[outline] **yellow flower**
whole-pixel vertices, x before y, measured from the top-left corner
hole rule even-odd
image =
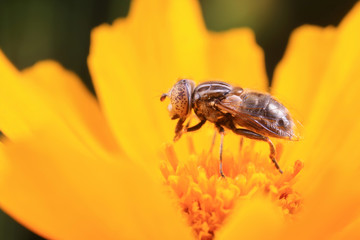
[[[0,129],[4,134],[0,154],[0,207],[26,226],[44,237],[54,239],[194,239],[255,239],[298,239],[355,239],[360,237],[360,187],[358,183],[360,170],[358,143],[360,132],[360,117],[357,96],[360,86],[360,4],[356,5],[338,27],[321,28],[305,25],[294,32],[285,55],[276,70],[271,92],[285,103],[303,124],[302,140],[298,142],[277,141],[278,158],[285,174],[280,175],[268,159],[268,145],[229,134],[225,137],[224,164],[225,180],[218,175],[218,149],[209,150],[214,129],[210,124],[195,133],[188,133],[176,144],[171,143],[175,124],[167,117],[166,106],[159,101],[160,94],[167,91],[179,77],[188,77],[197,80],[220,79],[235,85],[266,91],[267,85],[262,50],[256,45],[253,33],[247,29],[236,29],[222,33],[211,33],[205,29],[197,2],[191,0],[177,1],[138,1],[133,2],[129,17],[115,21],[112,25],[101,25],[92,32],[90,54],[88,62],[98,98],[98,102],[85,88],[77,77],[52,61],[43,61],[24,71],[18,71],[0,52]]]

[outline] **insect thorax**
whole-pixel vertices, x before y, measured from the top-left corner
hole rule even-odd
[[[205,119],[211,122],[217,122],[218,119],[223,117],[225,114],[215,108],[214,103],[215,101],[219,101],[225,98],[227,94],[228,94],[233,90],[232,86],[223,82],[215,81],[213,82],[207,82],[199,84],[194,90],[192,98],[193,100],[193,108],[196,115],[201,119]]]

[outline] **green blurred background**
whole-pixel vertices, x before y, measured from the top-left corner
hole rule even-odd
[[[90,32],[92,28],[104,22],[110,23],[117,18],[126,16],[130,5],[130,0],[79,0],[75,1],[65,0],[0,0],[0,47],[15,65],[20,69],[26,68],[43,59],[55,59],[67,68],[75,72],[82,78],[89,89],[93,91],[92,85],[86,63],[89,48]],[[255,31],[257,42],[261,45],[265,52],[267,72],[271,80],[274,68],[283,55],[290,32],[295,28],[304,24],[313,24],[322,26],[337,25],[357,1],[357,0],[272,0],[200,0],[207,28],[214,31],[221,31],[235,27],[241,27],[246,26],[251,28]],[[0,239],[42,239],[18,224],[4,213],[0,211]]]

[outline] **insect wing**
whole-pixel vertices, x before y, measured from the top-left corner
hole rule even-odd
[[[286,138],[290,140],[294,140],[298,138],[296,136],[291,129],[291,131],[283,131],[276,127],[276,119],[266,118],[260,115],[256,115],[254,112],[254,108],[248,109],[242,107],[242,101],[240,97],[236,96],[230,96],[225,99],[221,101],[216,102],[216,107],[222,112],[231,114],[234,119],[234,122],[243,127],[248,128],[256,132],[266,135],[281,138]]]

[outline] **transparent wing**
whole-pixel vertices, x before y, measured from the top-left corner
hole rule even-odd
[[[299,138],[295,132],[293,126],[290,130],[286,130],[278,127],[277,118],[266,117],[252,110],[257,108],[248,108],[241,107],[240,102],[235,99],[224,99],[226,100],[216,102],[215,104],[218,109],[223,112],[231,114],[234,118],[234,122],[241,126],[252,130],[260,134],[280,138],[285,138],[291,140],[298,140]],[[258,108],[259,112],[262,109]]]

